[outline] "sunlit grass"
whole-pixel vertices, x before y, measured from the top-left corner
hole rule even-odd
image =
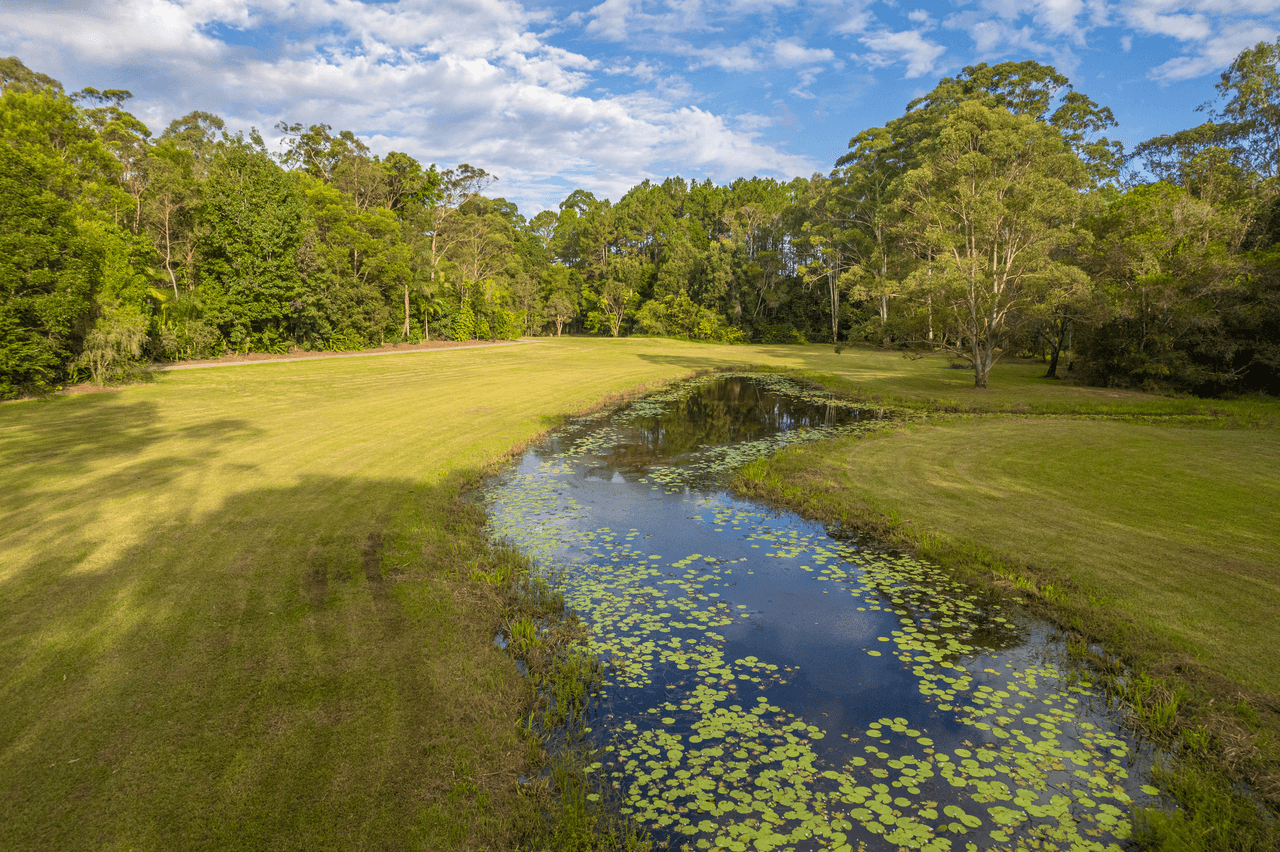
[[[847,439],[788,451],[768,468],[795,489],[818,491],[841,503],[863,504],[894,513],[898,522],[929,533],[974,541],[1020,562],[1036,564],[1079,584],[1107,607],[1167,638],[1170,644],[1247,687],[1280,694],[1280,670],[1275,665],[1273,649],[1280,643],[1280,529],[1274,510],[1280,503],[1280,431],[1252,429],[1212,430],[1086,420],[1000,418],[902,430],[874,440]]]
[[[0,653],[6,665],[0,688],[0,847],[16,849],[133,848],[473,848],[506,845],[538,821],[515,784],[527,767],[528,747],[516,733],[528,687],[491,639],[502,618],[500,597],[485,584],[464,582],[484,554],[480,510],[458,494],[483,468],[544,428],[549,417],[642,384],[687,373],[690,365],[645,356],[698,354],[709,349],[655,341],[636,347],[573,343],[176,372],[116,392],[0,406]]]

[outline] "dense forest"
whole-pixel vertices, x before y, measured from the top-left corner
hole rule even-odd
[[[0,70],[0,399],[47,392],[69,382],[125,380],[148,362],[203,358],[228,352],[355,349],[389,343],[575,333],[660,335],[721,342],[869,342],[914,352],[949,351],[985,387],[992,364],[1006,353],[1042,356],[1050,376],[1072,375],[1090,383],[1217,395],[1274,390],[1280,382],[1280,50],[1279,40],[1245,50],[1223,74],[1204,124],[1124,150],[1105,136],[1116,120],[1051,67],[1032,62],[972,66],[914,102],[894,122],[858,133],[830,172],[783,182],[752,176],[724,186],[675,178],[640,183],[614,204],[581,189],[530,219],[492,191],[497,178],[467,164],[441,169],[399,152],[375,153],[353,133],[322,124],[278,123],[284,144],[272,154],[257,131],[230,134],[219,116],[194,110],[157,135],[127,110],[129,91],[87,88],[68,95],[60,83],[10,57]]]

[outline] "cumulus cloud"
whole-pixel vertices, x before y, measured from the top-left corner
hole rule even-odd
[[[495,190],[538,209],[580,184],[614,197],[667,164],[693,166],[717,181],[755,173],[787,177],[812,171],[814,163],[761,140],[769,125],[758,118],[727,118],[687,102],[694,94],[686,81],[645,62],[604,68],[599,60],[548,43],[537,30],[544,17],[508,0],[463,0],[446,7],[432,0],[406,0],[377,6],[350,0],[269,0],[251,5],[239,0],[119,0],[94,5],[92,12],[54,1],[20,12],[0,11],[0,28],[14,33],[11,44],[40,45],[62,65],[40,69],[57,73],[94,65],[96,85],[112,85],[120,68],[145,62],[153,90],[140,92],[135,111],[158,126],[195,107],[223,113],[232,126],[271,128],[276,121],[324,122],[362,134],[379,150],[403,150],[429,163],[471,162],[500,175]],[[596,88],[597,77],[624,70],[647,85],[640,93],[616,94]],[[739,68],[757,62],[749,47],[703,50],[701,60]],[[625,22],[633,6],[609,0],[594,9],[592,21]],[[792,45],[780,54],[791,59],[830,60],[831,52]]]
[[[924,37],[921,32],[914,30],[895,32],[884,30],[860,37],[861,43],[868,48],[868,53],[861,58],[874,68],[903,62],[908,66],[903,77],[910,79],[933,73],[937,67],[937,62],[946,51],[945,47]]]
[[[1280,10],[1274,0],[1240,0],[1234,3],[1223,0],[1133,0],[1117,7],[1114,14],[1132,29],[1143,35],[1170,38],[1181,43],[1185,54],[1157,64],[1150,72],[1151,79],[1164,83],[1196,78],[1222,70],[1243,50],[1261,41],[1275,38],[1280,29]]]
[[[1202,41],[1193,54],[1174,58],[1162,63],[1151,70],[1150,76],[1159,82],[1166,83],[1195,78],[1219,72],[1227,67],[1239,53],[1263,40],[1273,40],[1280,32],[1278,28],[1260,29],[1255,22],[1240,22],[1222,29]]]
[[[834,61],[835,55],[832,50],[825,48],[816,49],[807,47],[800,43],[798,39],[784,39],[775,43],[773,49],[773,58],[777,65],[784,67],[793,67],[805,65],[819,65]]]

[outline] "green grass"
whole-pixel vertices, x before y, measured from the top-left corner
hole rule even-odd
[[[669,357],[718,350],[695,346],[570,341],[516,347],[188,371],[113,392],[0,406],[0,686],[0,849],[399,848],[470,849],[511,845],[539,823],[534,803],[518,793],[516,779],[529,768],[530,746],[517,732],[530,699],[529,687],[491,640],[510,604],[491,584],[466,579],[494,567],[481,533],[482,511],[460,495],[484,469],[545,428],[552,416],[689,370]]]
[[[523,614],[501,585],[473,579],[505,575],[511,559],[483,541],[481,510],[463,494],[490,467],[568,412],[700,369],[748,365],[802,372],[874,400],[964,410],[1212,417],[1214,422],[1276,422],[1267,403],[1206,403],[1068,386],[1038,379],[1039,365],[998,365],[988,392],[970,389],[971,375],[935,358],[917,361],[867,349],[834,354],[830,347],[728,347],[657,340],[559,340],[525,346],[188,371],[114,392],[0,406],[0,765],[0,849],[345,848],[496,849],[547,841],[538,797],[521,792],[515,780],[534,765],[537,750],[518,731],[532,700],[531,688],[491,640],[495,631]],[[1268,504],[1269,431],[1211,431],[1090,422],[1034,425],[1101,430],[1103,448],[1141,434],[1127,470],[1149,472],[1144,453],[1205,464],[1204,440],[1228,463],[1218,480],[1189,479],[1185,496],[1151,479],[1133,499],[1156,501],[1153,517],[1176,517],[1172,504],[1211,505],[1221,529],[1171,527],[1148,537],[1185,563],[1190,552],[1247,560],[1196,574],[1195,594],[1209,598],[1221,584],[1237,600],[1258,589],[1234,628],[1209,622],[1187,632],[1184,647],[1214,665],[1235,630],[1266,630],[1248,622],[1274,592],[1274,561],[1240,548],[1249,535],[1273,555],[1271,528],[1247,520]],[[927,488],[925,468],[898,463],[894,442],[920,440],[919,454],[967,433],[995,442],[992,457],[1019,441],[1063,455],[1043,469],[993,462],[964,474],[996,477],[1000,487],[987,489],[944,469],[968,496],[1024,530],[1023,514],[1044,516],[1039,485],[1077,472],[1069,433],[1052,438],[1009,420],[916,431],[848,448],[886,453],[879,474],[907,501]],[[1050,534],[1024,543],[1028,555],[1097,535],[1063,485]],[[1178,586],[1156,571],[1124,583],[1107,605],[1119,608],[1137,587],[1177,610]],[[1221,664],[1236,681],[1268,687],[1257,658],[1238,650]],[[897,506],[922,531],[945,501],[936,496],[929,510]],[[815,485],[834,470],[816,449],[807,465]],[[1220,617],[1211,602],[1179,603],[1189,616]],[[1119,526],[1104,530],[1117,549],[1136,549]],[[1131,565],[1118,551],[1106,557],[1121,574]],[[1167,449],[1165,434],[1191,441]],[[1140,615],[1161,628],[1158,610]]]
[[[1280,503],[1280,432],[1269,430],[1210,430],[1091,420],[998,418],[896,430],[875,440],[848,439],[792,449],[765,467],[791,488],[844,503],[875,507],[928,534],[981,543],[1018,564],[1035,564],[1050,578],[1068,579],[1102,606],[1164,638],[1168,644],[1246,688],[1280,695],[1280,671],[1273,652],[1280,643],[1280,529],[1275,512]]]

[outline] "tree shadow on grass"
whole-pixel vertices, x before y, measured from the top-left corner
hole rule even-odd
[[[0,511],[10,512],[25,508],[45,496],[47,488],[71,477],[83,477],[86,472],[101,469],[103,474],[92,479],[89,490],[76,493],[76,499],[89,506],[99,498],[147,483],[153,486],[162,485],[183,469],[218,456],[221,446],[259,433],[247,420],[224,418],[177,427],[160,423],[158,406],[148,401],[127,402],[113,394],[78,398],[63,407],[58,417],[50,417],[46,406],[60,404],[62,399],[7,408],[0,415]],[[162,458],[146,458],[148,451],[163,441],[180,445],[183,452]]]
[[[502,596],[486,583],[458,581],[494,558],[481,537],[482,509],[458,496],[475,472],[463,472],[431,487],[408,480],[364,481],[315,475],[294,486],[241,491],[210,512],[181,511],[155,520],[144,542],[127,549],[106,565],[90,566],[82,556],[101,545],[82,531],[49,530],[50,542],[0,590],[0,651],[7,663],[0,692],[0,847],[18,849],[147,848],[164,849],[470,848],[507,846],[532,807],[516,792],[528,749],[515,732],[528,688],[491,638],[501,616]],[[149,438],[146,424],[81,452],[82,462],[122,452]],[[147,410],[134,404],[112,414],[126,420]]]

